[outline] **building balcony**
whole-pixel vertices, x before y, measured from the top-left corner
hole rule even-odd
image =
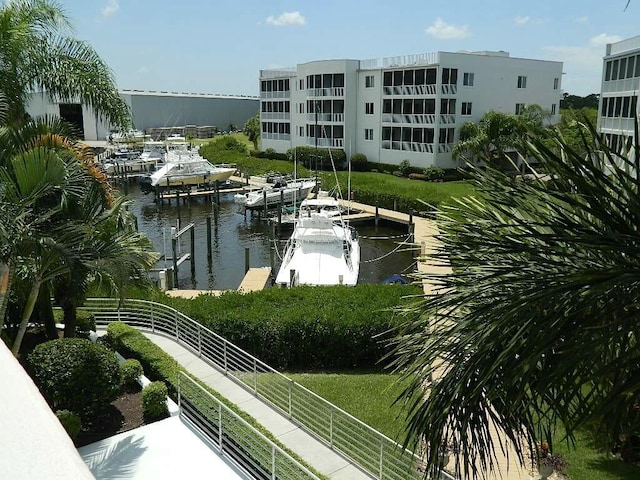
[[[261,91],[260,94],[260,98],[263,99],[289,99],[290,97],[291,92],[289,91]]]
[[[436,95],[436,84],[432,85],[420,85],[398,86],[383,86],[383,95],[394,95],[415,96]]]
[[[317,146],[320,148],[344,148],[344,138],[317,138]],[[316,138],[312,137],[306,137],[306,142],[307,146],[316,146]]]
[[[290,120],[291,116],[290,112],[261,112],[260,116],[262,121],[263,120]]]
[[[382,140],[382,148],[385,149],[397,150],[410,151],[422,153],[433,153],[433,149],[434,145],[430,143],[410,142],[402,141]]]
[[[344,113],[318,113],[317,118],[318,122],[335,122],[344,123]],[[316,113],[307,113],[307,122],[315,122],[316,118]]]
[[[622,134],[633,135],[634,129],[634,118],[622,118],[620,117],[616,118],[600,117],[600,131],[604,133],[615,133]]]
[[[435,122],[436,114],[382,114],[382,123],[392,123],[396,124],[401,123],[411,124],[426,125],[433,125]]]
[[[441,90],[442,94],[451,95],[455,95],[457,92],[457,85],[452,85],[444,84],[446,85],[441,85]]]
[[[449,125],[451,124],[455,124],[456,120],[456,118],[454,114],[440,114],[440,123]]]
[[[451,153],[453,146],[453,144],[438,144],[438,153]]]
[[[261,135],[261,139],[266,140],[271,140],[290,141],[291,139],[291,134],[272,133],[262,132]]]
[[[307,89],[307,96],[312,97],[344,97],[345,87],[333,87],[331,88],[321,88]]]
[[[637,91],[640,90],[640,77],[631,78],[616,80],[604,81],[602,87],[602,94],[613,92],[632,92],[633,94],[637,94]]]

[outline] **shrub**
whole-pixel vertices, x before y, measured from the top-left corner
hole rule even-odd
[[[28,355],[28,362],[34,381],[53,409],[67,409],[78,413],[83,419],[106,408],[118,396],[120,383],[120,368],[115,354],[104,346],[79,338],[65,338],[46,342],[39,345]]]
[[[423,173],[427,180],[432,181],[442,180],[445,175],[445,171],[441,167],[431,166],[424,169]]]
[[[411,165],[409,161],[410,160],[405,159],[404,161],[403,159],[399,165],[398,170],[401,174],[401,175],[406,177],[407,176],[411,173]]]
[[[147,385],[142,391],[142,403],[144,415],[151,419],[158,419],[168,417],[168,409],[166,401],[167,400],[168,390],[166,384],[161,381],[156,381]]]
[[[77,436],[81,431],[82,425],[80,417],[75,413],[65,409],[63,410],[58,410],[55,412],[56,416],[64,428],[71,439],[75,440]]]
[[[356,153],[351,156],[351,169],[354,171],[369,171],[369,163],[367,158],[365,154],[360,153]]]
[[[135,386],[139,377],[143,375],[143,368],[141,364],[138,360],[134,359],[128,359],[120,364],[120,369],[122,380],[122,385],[128,388]]]
[[[346,155],[344,150],[336,149],[318,148],[302,146],[289,149],[286,154],[290,161],[297,161],[299,165],[315,170],[317,165],[318,170],[332,170],[332,164],[338,170],[344,170],[346,165]]]

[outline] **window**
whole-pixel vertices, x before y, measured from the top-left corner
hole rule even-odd
[[[454,128],[442,128],[440,129],[439,130],[439,143],[442,144],[449,144],[454,142]]]
[[[522,114],[524,110],[525,106],[525,104],[523,103],[516,103],[515,110],[515,114],[518,115]]]
[[[556,113],[556,104],[554,104],[556,103],[552,104],[551,109],[551,115],[555,115]]]
[[[470,72],[465,72],[463,75],[463,85],[466,86],[473,86],[474,84],[474,73]]]
[[[371,141],[372,139],[373,141],[373,129],[365,129],[365,140]]]
[[[611,80],[612,61],[608,61],[607,63],[606,61],[606,66],[605,81],[607,81]]]
[[[299,90],[304,90],[304,79],[300,79],[299,82]]]
[[[367,102],[365,105],[365,110],[366,114],[371,115],[374,113],[374,103],[370,102]]]
[[[441,106],[440,113],[443,114],[455,114],[456,100],[454,99],[441,99]]]
[[[559,87],[559,78],[555,77],[557,78],[554,78],[553,86],[554,90],[557,90]]]
[[[299,129],[299,135],[300,137],[304,137],[305,135],[305,131],[304,126],[300,126]]]
[[[471,115],[472,113],[472,102],[462,102],[461,110],[461,114],[464,115]]]
[[[527,78],[526,76],[518,76],[517,84],[517,88],[526,88]]]
[[[374,76],[372,75],[367,75],[365,78],[365,84],[366,88],[370,88],[374,87]]]
[[[443,68],[442,73],[442,84],[455,85],[457,84],[457,74],[458,70],[457,69],[449,68]]]

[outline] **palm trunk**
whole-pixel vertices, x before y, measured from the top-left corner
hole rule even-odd
[[[76,337],[76,326],[77,310],[77,306],[75,302],[66,302],[63,304],[64,320],[64,337],[67,338]]]
[[[40,275],[36,275],[24,309],[20,324],[11,350],[16,359],[19,355],[19,352],[23,338],[27,328],[28,322],[35,307],[42,282],[42,279]]]
[[[0,262],[0,333],[2,332],[4,327],[5,313],[6,306],[9,295],[11,284],[12,275],[13,271],[9,262],[5,264]]]
[[[53,313],[53,309],[51,301],[49,283],[43,283],[40,289],[37,302],[38,314],[40,320],[44,326],[47,339],[51,340],[58,338],[58,334]]]

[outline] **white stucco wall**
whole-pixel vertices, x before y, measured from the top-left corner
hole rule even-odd
[[[62,426],[49,407],[33,382],[7,348],[0,340],[0,418],[0,478],[5,480],[44,479],[50,480],[89,479],[94,478]]]

